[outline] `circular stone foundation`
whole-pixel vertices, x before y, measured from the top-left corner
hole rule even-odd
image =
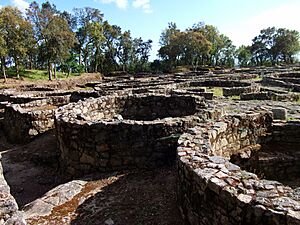
[[[258,146],[263,145],[271,141],[271,143],[280,138],[287,138],[287,135],[280,136],[287,129],[276,130],[276,126],[272,125],[272,120],[270,114],[261,112],[226,117],[222,121],[203,124],[200,124],[181,136],[178,141],[179,145],[178,150],[178,173],[179,177],[178,188],[178,200],[181,211],[185,219],[186,224],[193,225],[197,224],[210,225],[220,224],[227,225],[242,224],[248,225],[256,224],[260,225],[273,224],[300,224],[300,203],[299,189],[293,189],[277,181],[261,179],[259,175],[244,170],[239,166],[229,161],[230,157],[235,154],[244,154],[255,150]]]
[[[95,99],[90,99],[66,106],[59,109],[56,118],[56,127],[60,153],[60,163],[62,171],[71,176],[78,176],[95,171],[108,171],[132,168],[151,168],[175,162],[177,141],[180,135],[199,121],[199,114],[203,99],[187,96],[143,95],[134,95],[125,97],[111,96],[107,96]]]

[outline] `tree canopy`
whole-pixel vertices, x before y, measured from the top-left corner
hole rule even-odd
[[[172,71],[178,66],[184,66],[190,69],[196,70],[201,66],[220,66],[231,67],[237,64],[244,67],[249,66],[272,65],[281,63],[290,64],[296,61],[296,55],[300,50],[299,31],[272,27],[261,30],[259,34],[253,38],[251,45],[236,48],[230,38],[220,32],[217,27],[200,22],[184,30],[180,30],[174,22],[169,23],[167,27],[162,31],[159,42],[160,46],[158,53],[159,58],[152,63],[149,62],[150,53],[152,48],[152,40],[144,40],[140,37],[133,37],[130,30],[123,31],[118,25],[113,25],[104,19],[103,13],[98,9],[88,7],[82,8],[76,8],[71,12],[61,11],[53,4],[47,1],[41,4],[33,1],[24,14],[14,7],[9,6],[0,8],[0,54],[1,72],[5,79],[7,67],[13,68],[18,78],[21,69],[36,69],[47,70],[49,79],[56,78],[56,69],[69,74],[75,72],[100,72],[105,74],[115,71],[134,72],[132,73],[151,71],[155,72],[164,71]]]
[[[220,66],[231,67],[237,64],[244,67],[249,66],[273,65],[281,63],[290,64],[295,63],[297,54],[300,50],[299,37],[299,31],[272,27],[261,30],[259,35],[254,37],[250,46],[243,45],[238,48],[235,47],[230,39],[225,35],[220,33],[216,27],[211,25],[206,25],[201,21],[184,31],[180,31],[175,23],[169,23],[167,28],[162,33],[160,39],[160,47],[158,54],[161,59],[160,67],[168,71],[173,69],[177,66],[188,66],[196,70],[198,66]]]
[[[104,16],[99,9],[87,7],[83,8],[75,8],[72,13],[64,11],[59,11],[55,5],[47,1],[41,4],[41,5],[34,1],[30,5],[26,12],[26,18],[16,7],[4,7],[0,9],[0,54],[2,73],[6,77],[5,69],[8,64],[16,69],[16,75],[19,76],[19,68],[38,69],[47,69],[50,80],[56,77],[56,69],[67,72],[97,72],[108,73],[117,70],[130,70],[134,72],[145,71],[149,69],[149,61],[150,51],[152,47],[152,40],[145,41],[141,38],[133,38],[130,31],[123,32],[119,26],[115,25],[111,25],[108,21],[104,21]]]

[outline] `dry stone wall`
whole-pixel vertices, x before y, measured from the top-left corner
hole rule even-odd
[[[14,224],[21,225],[26,225],[26,223],[23,216],[21,212],[19,212],[18,206],[16,201],[12,195],[10,193],[10,188],[7,183],[5,179],[3,174],[3,170],[1,162],[0,163],[0,224],[5,225],[10,225]],[[0,159],[1,161],[1,157],[0,155]]]
[[[55,110],[60,106],[69,103],[70,99],[70,96],[55,96],[47,99],[32,101],[28,103],[20,104],[10,104],[6,105],[4,115],[3,124],[3,128],[7,137],[10,142],[17,143],[26,142],[30,140],[34,137],[47,131],[54,128],[54,118]]]
[[[201,119],[197,113],[201,111],[201,104],[202,100],[194,97],[161,95],[143,95],[141,96],[130,96],[126,97],[108,96],[68,105],[59,109],[56,118],[56,128],[61,156],[60,162],[62,169],[67,175],[76,176],[95,171],[107,171],[132,168],[152,168],[167,164],[174,163],[176,155],[176,145],[178,137],[190,127],[194,126]]]
[[[300,84],[287,82],[283,80],[280,78],[275,77],[271,76],[267,76],[269,77],[263,77],[262,82],[263,85],[270,86],[282,87],[290,90],[291,91],[296,92],[300,92]]]
[[[292,187],[298,188],[300,185],[299,181],[300,167],[300,141],[299,137],[300,133],[300,123],[291,122],[278,122],[273,124],[270,131],[271,135],[271,140],[267,143],[249,150],[238,154],[231,157],[231,161],[238,164],[243,168],[249,171],[253,171],[261,177],[265,179],[270,179],[279,181]]]
[[[276,181],[265,180],[259,179],[257,175],[243,170],[238,166],[230,162],[228,157],[232,154],[241,151],[245,151],[245,148],[250,148],[267,140],[271,124],[270,116],[267,112],[258,114],[250,114],[241,116],[234,116],[218,122],[214,122],[197,126],[181,136],[178,141],[179,145],[178,149],[178,202],[186,223],[192,225],[196,224],[211,225],[221,224],[226,225],[242,224],[249,225],[255,224],[259,225],[278,224],[300,224],[300,204],[299,191],[286,186]]]
[[[260,89],[258,85],[250,85],[252,86],[240,87],[224,88],[223,89],[223,95],[226,96],[240,96],[242,94],[257,92],[259,92]]]

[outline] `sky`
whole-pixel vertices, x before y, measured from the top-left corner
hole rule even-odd
[[[59,10],[63,10],[72,11],[73,8],[88,7],[99,8],[104,15],[104,19],[109,21],[110,24],[114,24],[120,26],[123,31],[130,30],[133,37],[141,37],[145,40],[152,39],[153,43],[151,59],[155,59],[159,48],[159,38],[161,33],[167,26],[169,22],[175,22],[180,30],[184,30],[199,22],[216,26],[220,32],[224,34],[230,38],[236,46],[251,44],[251,40],[258,35],[260,30],[272,26],[279,28],[286,28],[300,31],[300,0],[201,0],[52,0],[50,2],[56,5]],[[24,11],[31,1],[27,0],[0,0],[0,6],[13,5]],[[38,4],[45,1],[37,0]]]

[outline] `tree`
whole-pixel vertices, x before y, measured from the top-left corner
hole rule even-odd
[[[177,27],[176,23],[170,22],[169,24],[168,22],[168,27],[163,31],[160,37],[160,38],[159,42],[160,46],[166,46],[170,44],[172,36],[177,34],[177,33],[181,31],[177,28]]]
[[[188,30],[201,33],[208,42],[210,42],[211,47],[210,47],[209,51],[204,54],[203,53],[202,59],[203,57],[203,64],[207,64],[213,66],[223,65],[224,66],[232,66],[234,63],[234,58],[235,46],[233,46],[232,41],[226,36],[218,31],[217,27],[210,25],[205,25],[204,21],[199,23],[188,29]]]
[[[265,63],[269,61],[273,64],[275,64],[278,55],[276,50],[275,43],[276,30],[275,27],[269,27],[269,28],[261,30],[259,35],[255,37],[252,41],[253,42],[252,46],[251,51],[255,60],[257,64],[263,65]]]
[[[105,38],[104,49],[104,61],[102,65],[102,72],[107,73],[117,69],[118,68],[118,64],[116,58],[117,58],[117,54],[118,44],[119,38],[122,33],[120,27],[115,25],[110,25],[106,20],[103,25],[103,34]]]
[[[275,45],[276,49],[278,52],[277,53],[282,60],[286,63],[293,63],[294,61],[293,56],[297,54],[300,50],[299,36],[299,32],[295,30],[292,30],[281,28],[277,30],[277,35],[275,38]]]
[[[220,36],[220,47],[219,51],[217,55],[216,65],[224,66],[228,67],[232,67],[234,66],[234,62],[236,50],[236,47],[233,45],[231,40],[226,36],[222,34]]]
[[[102,34],[98,32],[103,31],[102,24],[103,19],[103,15],[100,10],[88,7],[84,8],[78,8],[74,9],[77,27],[78,29],[76,35],[78,42],[76,45],[77,52],[79,56],[79,63],[84,63],[86,72],[88,72],[89,62],[89,57],[92,57],[93,50],[93,46],[99,44],[99,40],[103,40]],[[99,28],[100,30],[96,31],[94,30]],[[94,62],[96,61],[94,54]],[[94,69],[96,67],[94,64]]]
[[[47,64],[47,68],[49,80],[52,80],[52,73],[56,79],[56,64],[62,62],[69,57],[71,48],[74,46],[75,40],[75,34],[71,30],[67,20],[63,18],[63,17],[56,8],[56,6],[47,2],[43,3],[41,7],[35,2],[31,3],[27,12],[27,16],[30,21],[34,24],[35,36],[39,45],[39,53],[41,61]]]
[[[180,50],[179,49],[180,46],[176,44],[175,40],[177,39],[176,36],[180,31],[177,27],[176,23],[168,23],[168,27],[161,33],[160,40],[159,42],[161,47],[160,48],[158,52],[159,57],[163,59],[166,69],[167,70],[171,70],[176,66],[177,62],[177,58],[179,54]]]
[[[143,71],[145,70],[145,66],[149,59],[150,53],[152,46],[152,40],[143,41],[143,39],[141,38],[135,38],[133,41],[134,54],[133,58],[135,59],[135,70],[138,71]]]
[[[274,27],[270,27],[260,31],[260,34],[254,38],[252,43],[251,50],[252,56],[257,65],[263,65],[267,63],[272,63],[273,66],[278,62],[282,61],[282,60],[286,63],[293,63],[293,56],[298,53],[300,49],[299,42],[299,32],[294,30],[290,30],[282,28],[278,29]]]
[[[17,8],[8,6],[1,9],[0,12],[0,21],[2,21],[0,25],[0,29],[2,34],[2,45],[6,44],[6,50],[2,46],[2,53],[4,60],[2,57],[2,65],[5,65],[5,54],[13,58],[15,66],[17,78],[19,78],[19,72],[20,60],[27,54],[29,45],[33,38],[33,34],[32,27],[30,23],[24,20],[22,14]]]
[[[221,45],[222,45],[219,32],[215,26],[210,25],[206,25],[203,23],[199,23],[195,25],[189,30],[191,30],[196,31],[202,33],[203,36],[211,43],[211,47],[209,52],[205,55],[203,55],[204,61],[203,63],[206,63],[210,65],[217,65],[219,56],[218,54],[222,47]]]
[[[201,32],[189,30],[190,31],[184,32],[183,31],[179,37],[181,40],[178,41],[182,47],[180,48],[181,50],[181,54],[184,59],[187,63],[187,64],[192,66],[195,72],[198,67],[200,61],[202,61],[202,56],[208,54],[208,51],[209,53],[211,47],[211,43],[205,38]]]
[[[47,69],[48,69],[49,80],[52,80],[52,71],[54,68],[54,76],[56,79],[56,66],[53,64],[59,63],[68,58],[70,54],[69,51],[74,45],[75,41],[75,37],[74,33],[70,31],[67,21],[59,16],[53,15],[53,16],[47,25],[42,31],[43,40],[43,44],[41,45],[41,49],[43,49],[43,54],[46,60],[48,65]]]
[[[3,35],[3,31],[1,29],[0,32],[0,54],[1,66],[1,70],[5,81],[6,83],[6,74],[5,65],[6,61],[5,59],[7,56],[7,52],[8,52],[6,43],[4,39],[2,33]],[[0,19],[0,23],[1,25],[1,21]]]
[[[131,59],[133,47],[133,41],[131,37],[130,31],[125,31],[124,34],[123,32],[119,38],[117,53],[117,56],[122,66],[122,70],[125,71],[126,71],[128,66]]]
[[[238,61],[239,66],[244,67],[246,67],[250,65],[251,63],[251,48],[252,47],[243,45],[239,47],[236,51],[236,53]]]

